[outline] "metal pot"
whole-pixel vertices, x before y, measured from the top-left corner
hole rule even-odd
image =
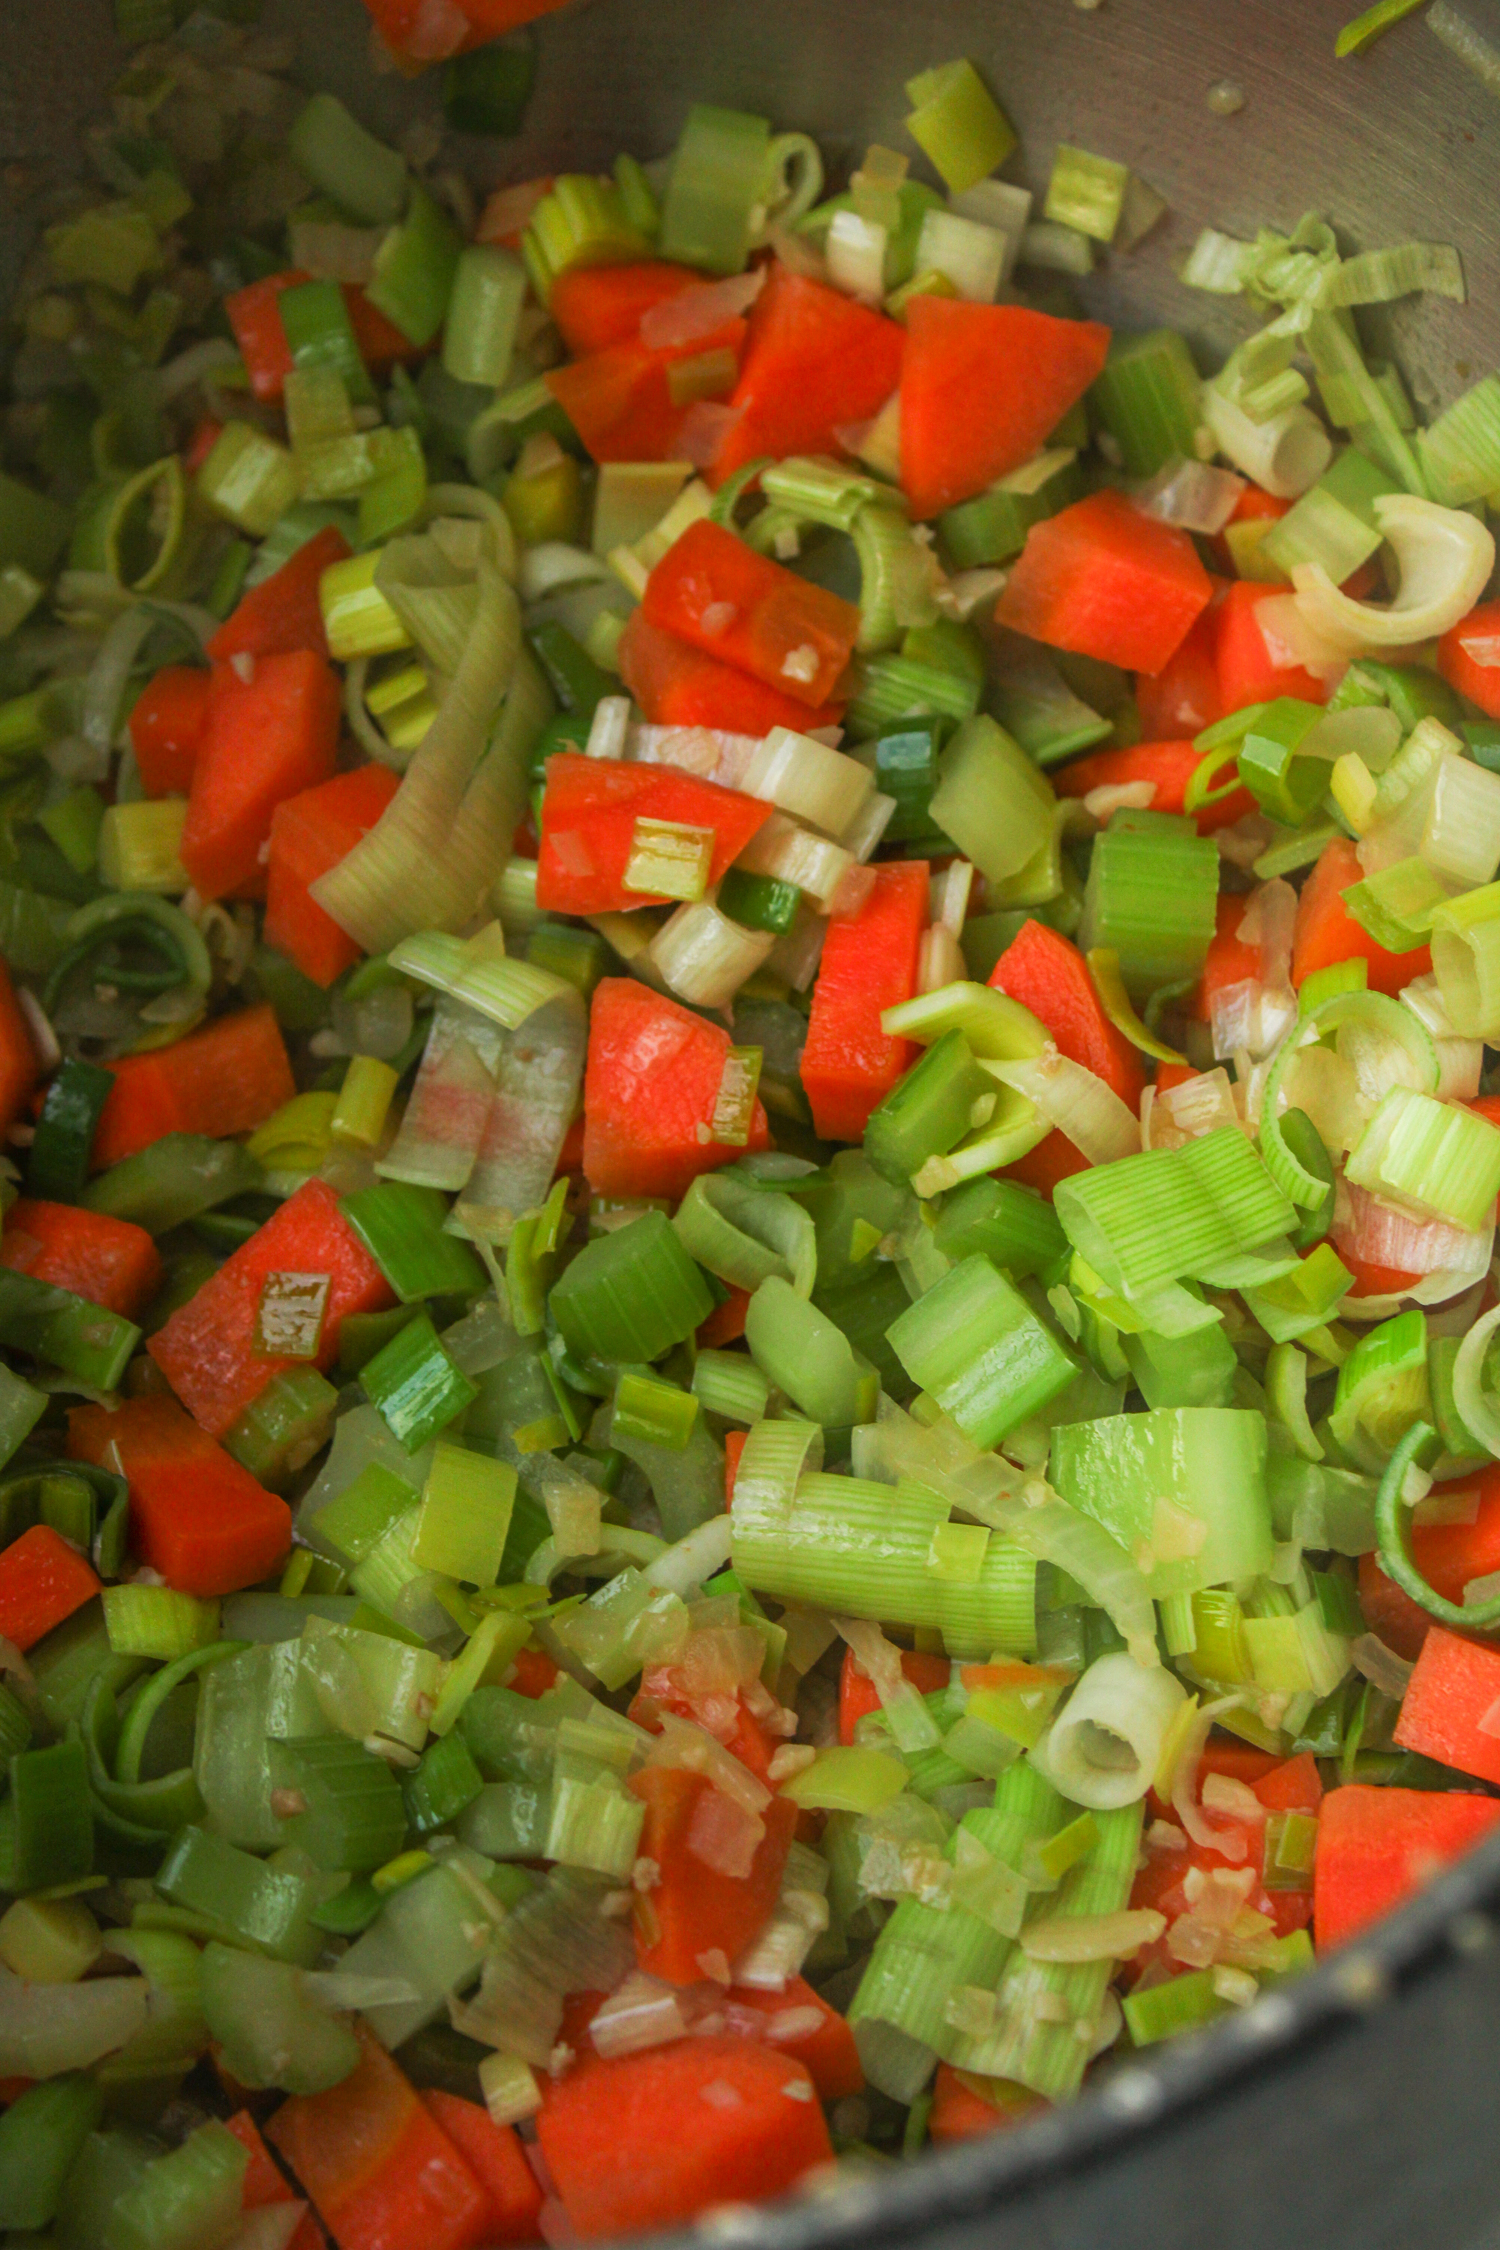
[[[1133,164],[1170,200],[1171,216],[1135,255],[1110,259],[1083,289],[1089,312],[1123,327],[1172,324],[1212,356],[1245,331],[1240,308],[1182,290],[1171,266],[1205,222],[1245,235],[1316,207],[1358,248],[1414,237],[1457,244],[1474,303],[1408,300],[1369,331],[1402,365],[1425,416],[1500,360],[1500,234],[1492,218],[1500,110],[1416,19],[1357,62],[1334,64],[1333,35],[1355,0],[947,0],[919,9],[906,0],[584,0],[539,27],[540,74],[523,141],[472,146],[474,173],[483,183],[606,164],[622,145],[648,160],[671,148],[691,99],[743,107],[816,133],[835,166],[875,140],[902,147],[903,82],[917,70],[965,52],[982,64],[1023,136],[1019,176],[1040,187],[1060,138]],[[921,2164],[883,2172],[797,2206],[726,2212],[710,2231],[753,2250],[832,2250],[840,2244],[921,2244],[923,2250],[1175,2250],[1359,2244],[1361,2250],[1500,2244],[1500,1835],[1396,1916],[1302,1981],[1209,2032],[1126,2061],[1074,2107]],[[10,167],[58,166],[120,66],[107,0],[0,0],[0,288],[8,287],[27,234]],[[375,129],[389,132],[432,104],[434,88],[371,74],[366,20],[356,0],[269,0],[267,19],[300,32],[302,75],[345,96]],[[1226,79],[1247,97],[1236,115],[1215,115],[1205,97]],[[1465,12],[1500,37],[1496,0],[1462,0]]]

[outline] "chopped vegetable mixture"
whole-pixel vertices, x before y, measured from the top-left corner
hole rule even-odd
[[[1165,201],[1122,163],[1064,145],[1038,198],[1003,176],[1017,136],[970,60],[914,78],[903,147],[872,146],[836,193],[807,134],[695,106],[670,157],[502,185],[480,210],[438,129],[386,145],[331,95],[295,89],[281,39],[153,0],[120,0],[136,48],[78,186],[35,190],[41,233],[16,299],[0,531],[0,2228],[57,2250],[469,2250],[645,2231],[1018,2123],[1150,2045],[1244,2008],[1356,1935],[1500,1821],[1500,1309],[1492,1282],[1500,1129],[1500,623],[1488,505],[1500,489],[1500,378],[1485,377],[1422,429],[1396,369],[1366,356],[1358,308],[1465,285],[1441,244],[1345,252],[1317,214],[1246,243],[1206,227],[1183,274],[1259,323],[1209,378],[1178,333],[1117,334],[1084,316],[1075,280],[1149,235]],[[535,56],[504,33],[535,6],[371,4],[406,63],[441,60],[447,123],[500,145],[520,127]]]

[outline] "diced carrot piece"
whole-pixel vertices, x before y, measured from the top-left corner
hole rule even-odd
[[[840,1673],[839,1724],[839,1742],[847,1747],[854,1744],[857,1721],[880,1710],[880,1700],[873,1682],[850,1648],[846,1650]],[[939,1692],[948,1686],[951,1672],[950,1661],[919,1651],[902,1651],[901,1661],[903,1677],[923,1695]]]
[[[127,1400],[116,1410],[89,1405],[69,1410],[69,1457],[119,1469],[129,1486],[132,1544],[140,1559],[176,1589],[209,1599],[257,1584],[280,1566],[291,1546],[291,1517],[285,1501],[271,1494],[196,1425],[173,1398],[153,1397]]]
[[[39,1069],[35,1048],[27,1019],[15,992],[7,963],[0,957],[0,1134],[6,1133],[21,1114],[36,1085]]]
[[[667,902],[658,895],[633,890],[626,882],[638,820],[662,821],[711,831],[713,841],[707,886],[717,884],[771,815],[770,804],[669,766],[601,759],[562,751],[548,759],[537,875],[537,904],[547,912],[581,916]]]
[[[708,1823],[714,1791],[708,1776],[679,1768],[645,1766],[629,1778],[627,1786],[647,1807],[639,1851],[660,1869],[659,1881],[637,1902],[637,1959],[644,1972],[686,1986],[713,1972],[702,1965],[705,1956],[732,1964],[761,1931],[774,1908],[796,1820],[796,1807],[786,1798],[774,1797],[761,1816],[766,1826],[747,1877],[723,1875],[694,1849],[695,1823]]]
[[[343,1318],[384,1309],[395,1301],[384,1274],[345,1220],[332,1188],[312,1177],[151,1337],[148,1350],[175,1392],[210,1436],[222,1437],[276,1375],[304,1363],[326,1370],[337,1356]],[[330,1283],[318,1349],[310,1363],[272,1356],[255,1349],[260,1298],[268,1275],[279,1272],[327,1275]]]
[[[546,384],[593,458],[600,462],[666,460],[680,453],[679,438],[688,409],[674,401],[670,378],[674,365],[723,351],[738,355],[747,334],[747,323],[737,316],[686,345],[654,349],[644,344],[638,333],[547,373]]]
[[[1096,1073],[1131,1109],[1138,1109],[1145,1080],[1141,1057],[1106,1016],[1086,963],[1076,947],[1047,926],[1030,918],[997,962],[988,983],[1031,1011],[1047,1028],[1062,1054]],[[1090,1167],[1086,1158],[1064,1134],[1055,1130],[1007,1171],[1009,1176],[1049,1196],[1060,1181]]]
[[[1001,596],[995,616],[1002,625],[1053,646],[1153,675],[1163,670],[1212,599],[1212,585],[1186,532],[1146,517],[1115,490],[1102,490],[1034,526]]]
[[[691,287],[702,286],[702,277],[688,267],[661,259],[624,264],[573,268],[556,277],[548,308],[571,354],[577,358],[638,338],[642,319],[650,311]]]
[[[929,2139],[940,2147],[1010,2129],[1047,2104],[1043,2098],[1006,2082],[991,2080],[983,2083],[1005,2091],[1005,2101],[992,2100],[977,2090],[978,2081],[946,2064],[940,2064],[935,2078],[933,2102],[928,2121]]]
[[[330,525],[317,532],[276,571],[246,592],[234,611],[206,645],[211,658],[222,662],[239,653],[257,659],[309,649],[326,659],[329,652],[319,592],[322,573],[351,554],[348,542],[336,525]]]
[[[1491,1730],[1500,1726],[1500,1650],[1485,1647],[1434,1623],[1419,1652],[1393,1734],[1397,1744],[1480,1779],[1500,1783],[1500,1733]]]
[[[1203,757],[1191,740],[1150,741],[1129,748],[1091,753],[1069,763],[1051,777],[1058,795],[1081,799],[1096,788],[1150,781],[1154,790],[1150,810],[1177,815],[1184,811],[1184,793]],[[1222,800],[1198,808],[1193,815],[1199,834],[1206,835],[1235,822],[1257,808],[1249,790],[1238,787]]]
[[[698,1175],[736,1160],[740,1149],[714,1143],[709,1135],[730,1044],[729,1032],[630,978],[611,978],[598,985],[591,1006],[585,1084],[584,1172],[595,1194],[616,1197],[658,1196],[679,1199]],[[769,1126],[763,1107],[756,1102],[748,1146],[754,1151],[770,1146]]]
[[[1149,743],[1194,739],[1223,716],[1216,652],[1215,612],[1212,605],[1195,623],[1170,660],[1157,675],[1139,674],[1136,683],[1136,698],[1144,739]],[[1159,797],[1155,809],[1165,809]],[[1200,833],[1205,832],[1200,814]]]
[[[725,2005],[726,2025],[736,2034],[763,2038],[773,2049],[803,2064],[811,2076],[820,2100],[829,2103],[861,2093],[866,2081],[851,2027],[803,1978],[794,1975],[779,1992],[744,1986],[731,1986]],[[815,2028],[806,2021],[814,2012],[820,2020]]]
[[[1316,1815],[1322,1803],[1324,1790],[1316,1758],[1309,1752],[1303,1752],[1273,1766],[1272,1770],[1250,1784],[1260,1802],[1270,1811],[1297,1811]]]
[[[1266,642],[1257,614],[1263,603],[1286,591],[1272,584],[1243,580],[1232,585],[1213,612],[1221,711],[1226,715],[1249,705],[1285,697],[1319,703],[1327,701],[1328,686],[1300,666],[1278,667]]]
[[[138,1225],[72,1205],[22,1198],[6,1213],[0,1247],[0,1265],[35,1277],[133,1320],[158,1288],[163,1268],[152,1236]]]
[[[0,1635],[24,1653],[100,1591],[100,1580],[83,1556],[49,1525],[36,1524],[0,1551]]]
[[[539,1649],[523,1646],[513,1661],[513,1671],[506,1683],[517,1693],[531,1697],[539,1697],[547,1692],[555,1685],[558,1675],[558,1666]]]
[[[1500,601],[1480,605],[1444,635],[1438,644],[1437,663],[1440,673],[1453,687],[1491,717],[1500,717]]]
[[[841,723],[845,705],[835,700],[812,712],[791,695],[771,687],[649,623],[639,607],[631,613],[617,651],[623,682],[651,724],[684,728],[697,726],[762,738],[778,725],[805,732]]]
[[[888,862],[877,868],[874,887],[858,915],[830,921],[814,991],[800,1074],[819,1136],[827,1140],[860,1140],[872,1111],[897,1083],[913,1058],[911,1043],[882,1031],[881,1012],[913,996],[921,937],[927,920],[929,871],[926,861]]]
[[[1319,1953],[1348,1941],[1415,1893],[1442,1868],[1473,1847],[1500,1821],[1500,1801],[1474,1795],[1352,1784],[1329,1791],[1320,1811],[1314,1878],[1314,1940]]]
[[[219,1139],[251,1131],[290,1099],[297,1090],[274,1009],[264,1004],[224,1017],[168,1047],[125,1057],[109,1065],[117,1081],[102,1111],[92,1150],[92,1168],[99,1170],[145,1148],[168,1133],[186,1132]]]
[[[1221,893],[1216,907],[1216,932],[1206,955],[1203,971],[1186,1004],[1186,1012],[1193,1021],[1210,1023],[1213,998],[1236,984],[1259,979],[1263,960],[1259,943],[1243,941],[1238,934],[1248,906],[1244,896]]]
[[[1356,846],[1350,841],[1339,837],[1326,847],[1303,886],[1298,903],[1291,972],[1293,985],[1298,988],[1313,971],[1355,958],[1368,962],[1368,988],[1392,996],[1431,969],[1431,948],[1424,946],[1398,956],[1385,950],[1345,909],[1342,893],[1364,878]]]
[[[749,1301],[749,1292],[726,1284],[730,1288],[726,1300],[718,1306],[697,1332],[698,1349],[719,1349],[737,1341],[744,1335]]]
[[[212,674],[204,668],[179,666],[160,670],[142,692],[131,713],[129,729],[145,794],[151,798],[188,793],[206,732],[213,681]]]
[[[900,325],[816,281],[793,274],[777,262],[752,312],[740,376],[728,403],[735,413],[709,477],[715,485],[758,458],[841,452],[839,432],[874,418],[900,385],[906,336]]]
[[[272,816],[280,802],[329,778],[333,771],[342,714],[340,681],[326,660],[309,649],[255,660],[253,677],[245,682],[229,667],[216,675],[205,738],[195,766],[181,848],[182,863],[205,900],[263,892]]]
[[[249,2161],[243,2186],[241,2209],[246,2212],[301,2200],[270,2156],[250,2110],[242,2108],[223,2122],[248,2151]],[[287,2250],[326,2250],[327,2236],[310,2208],[304,2208],[303,2215],[287,2246]]]
[[[818,706],[832,697],[847,668],[860,632],[860,613],[853,604],[807,581],[755,550],[724,528],[705,518],[691,526],[650,574],[641,606],[647,623],[673,633],[716,659],[733,665],[806,706]]]
[[[732,1506],[735,1482],[740,1461],[749,1432],[732,1430],[725,1433],[726,1495],[726,1509]]]
[[[760,2041],[704,2036],[628,2057],[588,2062],[546,2088],[538,2132],[541,2148],[572,2227],[587,2240],[685,2225],[713,2203],[762,2200],[788,2192],[808,2170],[832,2156],[827,2127],[808,2071]]]
[[[490,2208],[485,2239],[487,2245],[535,2242],[542,2195],[514,2128],[495,2124],[484,2107],[436,2088],[421,2097],[434,2120],[463,2157],[489,2197]]]
[[[961,299],[918,294],[907,306],[907,339],[901,374],[901,478],[914,517],[927,519],[979,493],[1032,456],[1101,373],[1108,355],[1110,331],[1099,323],[1058,318],[1018,306],[974,303]]]
[[[285,955],[316,983],[327,988],[360,958],[362,949],[311,896],[312,885],[342,859],[380,819],[399,788],[399,778],[387,768],[373,762],[336,776],[277,804],[271,819],[264,938]]]
[[[267,2135],[318,2208],[339,2250],[475,2250],[490,2241],[491,2200],[473,2169],[412,2088],[402,2070],[357,2017],[353,2024],[363,2052],[361,2063],[351,2076],[326,2092],[288,2099],[268,2122]]]

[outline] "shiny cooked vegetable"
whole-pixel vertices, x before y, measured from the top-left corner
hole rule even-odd
[[[1211,378],[1177,334],[1118,335],[1083,317],[1070,280],[1159,220],[1161,197],[1107,156],[1061,147],[1041,199],[999,177],[1016,136],[968,60],[911,81],[908,151],[873,146],[837,193],[805,134],[699,106],[669,162],[502,186],[479,214],[434,132],[382,144],[333,96],[294,90],[284,42],[206,14],[121,5],[136,52],[88,152],[99,184],[56,207],[22,286],[0,518],[0,2102],[0,2218],[58,2250],[451,2250],[655,2229],[1020,2121],[1147,2045],[1255,2005],[1488,1831],[1500,1813],[1500,1435],[1489,1280],[1500,1164],[1500,705],[1487,496],[1500,489],[1494,377],[1420,430],[1395,371],[1365,358],[1358,308],[1464,284],[1441,245],[1344,255],[1320,218],[1246,242],[1204,230],[1184,275],[1262,322]],[[531,68],[511,7],[401,8],[374,11],[406,61],[443,60],[446,116],[462,132],[515,132]]]

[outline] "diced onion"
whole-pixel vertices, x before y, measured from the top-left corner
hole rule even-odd
[[[1126,1909],[1103,1914],[1043,1917],[1024,1926],[1019,1942],[1022,1953],[1031,1959],[1057,1963],[1076,1963],[1127,1959],[1160,1938],[1167,1928],[1166,1916],[1153,1909]]]
[[[1388,494],[1374,501],[1376,523],[1397,557],[1401,589],[1392,604],[1379,606],[1358,603],[1338,589],[1321,564],[1298,564],[1293,571],[1296,604],[1306,624],[1336,653],[1351,658],[1363,652],[1410,646],[1442,635],[1469,613],[1481,595],[1495,566],[1495,541],[1487,527],[1472,515],[1406,494]]]
[[[708,337],[749,310],[764,288],[768,268],[763,267],[716,282],[690,288],[649,308],[640,321],[640,341],[652,351],[680,348]]]
[[[985,1064],[995,1077],[1030,1100],[1049,1124],[1064,1132],[1091,1164],[1107,1163],[1140,1152],[1141,1136],[1137,1117],[1117,1094],[1093,1073],[1050,1046],[1039,1058]]]
[[[1132,493],[1133,505],[1154,519],[1202,536],[1218,535],[1229,522],[1246,487],[1245,477],[1196,461],[1179,460],[1168,464],[1158,475]]]

